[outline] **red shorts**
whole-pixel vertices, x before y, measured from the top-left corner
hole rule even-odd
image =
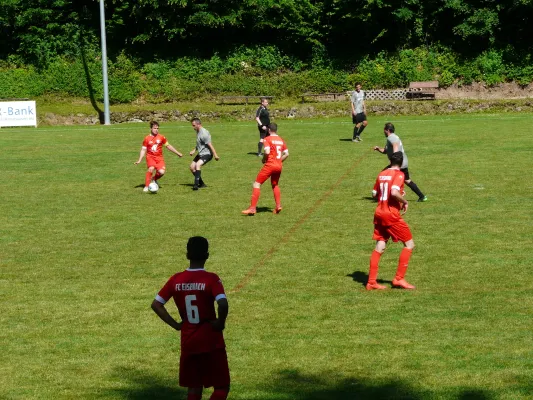
[[[208,353],[181,355],[180,360],[179,385],[183,387],[195,388],[204,387],[225,387],[230,385],[230,377],[226,349],[218,349]]]
[[[165,169],[165,163],[163,158],[159,158],[147,157],[147,160],[146,158],[148,168],[153,167],[154,167],[158,170]]]
[[[403,219],[390,226],[384,226],[379,224],[375,224],[374,227],[373,239],[378,241],[382,241],[387,242],[391,237],[394,242],[400,241],[404,243],[412,239],[412,234],[409,227]]]
[[[263,167],[258,174],[256,178],[256,182],[262,184],[269,178],[271,179],[271,183],[273,186],[278,185],[282,170],[279,168],[274,167],[270,166],[263,166]]]

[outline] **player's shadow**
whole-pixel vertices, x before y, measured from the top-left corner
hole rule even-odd
[[[257,155],[257,152],[248,152],[247,155],[251,155],[255,156],[259,158],[260,156]]]
[[[361,284],[365,287],[368,281],[368,274],[364,272],[360,271],[356,271],[351,274],[347,274],[346,277],[351,277],[353,281]],[[377,282],[381,284],[392,284],[392,281],[389,280],[377,279]]]
[[[268,213],[272,213],[273,211],[273,209],[268,207],[257,207],[256,210],[256,214],[268,212]]]
[[[186,389],[179,387],[177,378],[165,379],[159,376],[147,374],[134,368],[124,367],[115,371],[116,378],[121,382],[120,387],[116,387],[104,390],[110,397],[122,399],[135,400],[156,399],[161,400],[182,399],[187,397]]]
[[[339,141],[352,142],[352,139],[348,138],[340,138]]]
[[[373,202],[375,202],[376,204],[377,200],[377,199],[371,196],[363,196],[362,199],[365,200]]]
[[[391,400],[395,399],[410,400],[420,400],[437,397],[438,393],[433,394],[426,391],[421,391],[407,382],[392,378],[388,379],[374,379],[370,376],[358,377],[348,376],[342,376],[335,372],[325,371],[320,374],[307,374],[296,369],[279,371],[275,376],[271,377],[265,385],[264,392],[276,393],[273,395],[267,395],[261,399],[267,400],[278,398],[279,394],[282,398],[305,400],[352,400],[356,399],[367,400]],[[483,389],[475,388],[459,387],[450,398],[461,400],[491,400],[495,398],[494,394]]]
[[[133,187],[135,188],[142,188],[140,187],[144,188],[145,184],[143,183],[135,186]]]

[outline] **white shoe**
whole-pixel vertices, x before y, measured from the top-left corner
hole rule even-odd
[[[143,190],[143,192],[149,192],[149,191],[148,187],[144,187]]]

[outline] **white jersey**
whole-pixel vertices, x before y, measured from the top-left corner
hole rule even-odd
[[[364,104],[365,92],[362,90],[358,91],[360,92],[354,91],[353,90],[351,97],[351,101],[354,106],[355,112],[356,114],[363,113],[364,109],[363,104]]]

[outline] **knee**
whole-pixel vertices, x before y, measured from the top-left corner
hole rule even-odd
[[[413,250],[415,247],[414,241],[413,240],[409,240],[409,241],[405,243],[405,247],[409,249],[409,250]]]
[[[162,176],[164,175],[166,171],[163,169],[159,170],[158,169],[158,173]]]
[[[253,188],[256,189],[260,189],[261,185],[260,183],[256,182],[253,183]]]
[[[367,121],[363,121],[363,126],[365,126],[365,128],[368,124],[368,122]]]

